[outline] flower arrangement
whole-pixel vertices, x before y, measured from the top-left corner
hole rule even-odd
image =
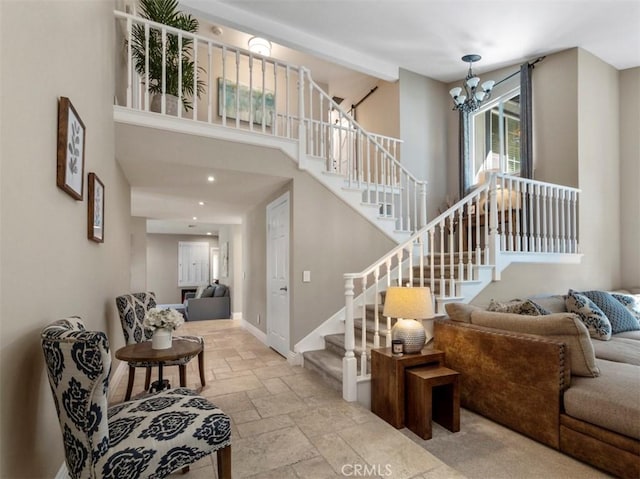
[[[160,328],[163,328],[171,330],[175,330],[184,323],[183,317],[177,310],[169,308],[164,309],[158,308],[151,308],[147,313],[143,321],[143,326],[153,331]]]

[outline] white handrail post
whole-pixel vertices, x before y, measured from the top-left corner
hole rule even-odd
[[[420,223],[418,228],[416,228],[416,231],[426,226],[427,222],[427,181],[420,181],[420,200],[421,208]]]
[[[497,173],[491,173],[490,177],[489,196],[489,264],[494,264],[493,275],[494,281],[500,281],[500,274],[498,262],[498,258],[500,247],[500,236],[498,233],[498,208],[496,190]]]
[[[298,71],[298,164],[300,169],[305,169],[306,149],[306,127],[304,101],[304,81],[305,69],[301,67]]]
[[[352,402],[357,400],[357,360],[354,353],[355,346],[354,323],[354,279],[345,274],[345,355],[343,359],[343,399],[347,401]]]

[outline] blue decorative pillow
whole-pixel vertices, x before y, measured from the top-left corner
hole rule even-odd
[[[615,299],[610,293],[603,291],[585,291],[581,293],[595,303],[604,313],[607,317],[612,327],[612,334],[633,330],[640,329],[638,321],[621,302]]]
[[[576,314],[586,326],[589,331],[590,336],[595,339],[604,340],[610,340],[612,329],[611,324],[603,311],[592,301],[586,296],[569,289],[565,302],[568,312]]]
[[[640,299],[639,301],[640,296],[636,297],[637,296],[616,293],[612,293],[613,298],[620,302],[634,317],[636,321],[636,327],[633,328],[633,330],[640,330]]]

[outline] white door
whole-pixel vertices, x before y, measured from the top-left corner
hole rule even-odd
[[[267,206],[267,316],[266,321],[268,345],[286,358],[289,354],[289,315],[290,311],[289,290],[289,249],[290,221],[289,192],[285,194]]]

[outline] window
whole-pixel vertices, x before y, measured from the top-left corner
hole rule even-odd
[[[520,176],[521,166],[520,131],[520,93],[519,88],[502,96],[473,115],[471,120],[472,130],[472,143],[471,147],[473,168],[472,185],[477,185],[483,183],[486,171],[497,171]]]

